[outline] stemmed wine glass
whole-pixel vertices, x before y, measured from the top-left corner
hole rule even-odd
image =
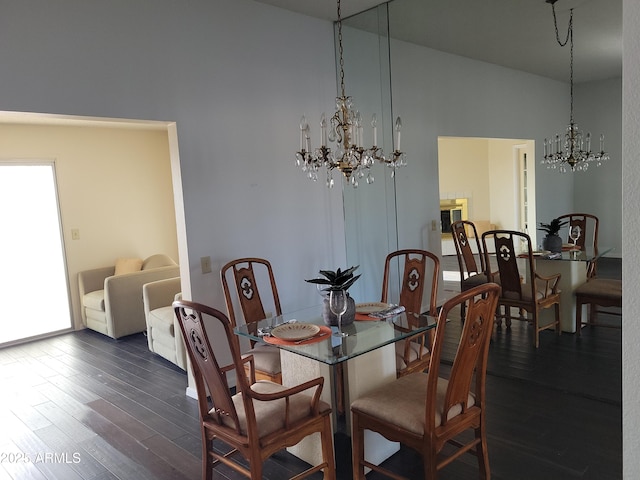
[[[579,225],[575,225],[571,227],[570,232],[570,237],[573,241],[574,245],[573,249],[577,251],[577,242],[580,237],[581,233],[581,229]]]
[[[337,316],[338,320],[338,331],[333,334],[340,337],[345,337],[349,335],[342,331],[342,315],[346,312],[347,308],[347,295],[345,290],[331,290],[329,296],[329,305],[331,312]]]

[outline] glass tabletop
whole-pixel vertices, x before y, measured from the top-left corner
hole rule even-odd
[[[611,247],[599,248],[595,250],[591,247],[586,247],[585,250],[572,250],[572,249],[563,247],[563,251],[559,254],[534,255],[535,258],[545,260],[577,261],[589,262],[596,260],[600,257],[613,250]]]
[[[404,312],[382,320],[356,320],[351,324],[342,326],[342,330],[349,334],[345,337],[328,335],[321,340],[315,343],[301,345],[293,343],[274,345],[279,348],[331,365],[340,363],[373,350],[435,327],[436,318],[428,316]],[[325,325],[322,318],[322,304],[262,320],[256,324],[238,326],[233,330],[236,335],[265,343],[262,336],[257,333],[268,327],[274,327],[288,322],[307,323],[321,326]],[[337,331],[337,327],[331,326],[332,332]]]

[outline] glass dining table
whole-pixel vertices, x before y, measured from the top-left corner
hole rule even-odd
[[[334,414],[334,431],[340,427],[349,436],[351,423],[349,405],[353,400],[375,388],[396,378],[396,356],[394,343],[435,327],[435,317],[404,312],[382,319],[375,319],[358,313],[354,322],[341,328],[349,335],[342,337],[333,334],[338,327],[326,327],[322,318],[322,304],[262,320],[250,326],[242,325],[234,329],[235,335],[255,341],[274,344],[270,338],[263,336],[279,325],[314,325],[323,329],[310,341],[280,341],[274,346],[280,349],[281,357],[282,378],[284,386],[292,386],[322,376],[325,380],[321,399],[332,405]],[[399,444],[388,441],[376,433],[367,431],[365,439],[367,456],[370,462],[378,464],[399,450]],[[311,464],[315,464],[322,458],[320,442],[313,435],[287,450]],[[344,407],[344,421],[338,425],[337,413]]]
[[[562,253],[535,256],[536,268],[537,273],[544,276],[560,273],[559,288],[561,292],[560,311],[560,325],[563,332],[576,333],[574,290],[579,286],[587,281],[587,277],[589,265],[612,250],[612,248],[599,248],[595,251],[592,247],[588,247],[584,250],[572,250],[564,247]],[[553,313],[550,309],[546,309],[541,312],[541,322],[551,321]]]

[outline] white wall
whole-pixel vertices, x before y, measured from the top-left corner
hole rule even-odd
[[[599,134],[605,134],[605,149],[612,158],[600,167],[590,166],[587,172],[574,174],[574,211],[592,213],[599,217],[599,245],[615,248],[608,256],[622,257],[622,251],[622,167],[622,117],[621,113],[622,97],[622,80],[617,78],[598,82],[593,82],[576,86],[575,111],[575,121],[585,133],[590,130],[592,137],[592,150],[599,146]]]
[[[640,479],[640,414],[638,410],[638,398],[640,398],[640,364],[638,360],[640,353],[640,323],[637,319],[640,315],[640,297],[637,293],[637,287],[640,283],[640,247],[638,241],[640,237],[640,172],[639,164],[640,140],[640,64],[640,28],[640,3],[635,0],[623,0],[623,66],[622,93],[623,103],[622,110],[623,140],[622,144],[623,212],[623,249],[624,253],[623,272],[623,328],[622,363],[623,385],[623,479]]]
[[[230,259],[250,255],[267,257],[273,262],[284,308],[289,309],[315,302],[315,290],[302,281],[309,276],[344,259],[341,191],[330,192],[321,185],[310,184],[293,165],[300,115],[329,109],[334,105],[335,75],[331,24],[247,0],[194,0],[187,4],[155,0],[96,2],[69,0],[49,2],[27,1],[1,1],[2,17],[0,59],[7,70],[0,89],[0,105],[7,110],[176,121],[179,139],[193,298],[225,309],[216,268]],[[199,257],[211,255],[214,273],[201,275]]]
[[[0,124],[0,159],[25,161],[51,160],[55,162],[59,202],[74,323],[76,328],[82,328],[79,303],[77,275],[79,271],[112,265],[118,257],[144,257],[163,252],[178,261],[178,254],[173,196],[166,129],[149,129],[67,125],[57,126],[22,124]],[[79,229],[80,240],[72,240],[71,229]]]

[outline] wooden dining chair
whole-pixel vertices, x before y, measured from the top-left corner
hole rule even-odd
[[[251,333],[256,333],[257,322],[266,318],[267,316],[258,285],[261,284],[267,288],[270,296],[270,305],[276,311],[271,313],[277,316],[282,314],[278,292],[271,264],[267,260],[253,257],[247,257],[231,261],[222,267],[220,273],[228,315],[234,327],[238,325],[239,317],[236,308],[242,313],[242,318]],[[256,378],[269,380],[282,384],[282,379],[279,348],[273,346],[251,341],[251,349],[244,355],[253,355],[255,367]],[[232,295],[232,289],[230,285],[235,285],[235,296]]]
[[[531,241],[529,235],[517,231],[503,230],[493,230],[483,233],[482,238],[483,249],[485,256],[485,264],[489,263],[489,252],[487,243],[491,241],[493,245],[499,274],[501,290],[496,315],[496,323],[500,324],[503,319],[509,329],[512,318],[527,320],[534,326],[534,347],[539,348],[539,332],[546,329],[555,329],[557,335],[561,335],[560,320],[560,292],[558,285],[561,275],[542,276],[536,272]],[[541,310],[554,307],[554,320],[541,326],[539,318]],[[521,272],[518,266],[519,258],[524,264],[525,271]],[[511,313],[512,308],[518,309],[518,317],[513,317]],[[516,244],[524,247],[523,253],[517,253]],[[529,312],[532,318],[528,319],[523,316],[523,312]]]
[[[435,480],[438,471],[466,452],[477,455],[480,479],[490,479],[490,469],[487,448],[485,412],[485,384],[488,350],[500,287],[494,283],[487,283],[461,293],[446,302],[439,313],[431,357],[431,363],[428,373],[416,372],[399,378],[359,398],[352,403],[352,435],[353,479],[364,479],[365,466],[398,480],[402,477],[366,460],[364,444],[364,431],[369,430],[378,433],[390,441],[397,441],[421,454],[423,459],[425,479]],[[440,361],[449,317],[453,309],[467,302],[466,317],[449,377],[440,376]],[[459,447],[455,452],[442,456],[443,448],[447,443]],[[466,432],[470,430],[474,433],[470,441]]]
[[[460,277],[460,292],[488,282],[487,269],[485,265],[485,257],[482,251],[480,237],[473,222],[465,220],[461,220],[452,223],[451,230],[458,261]],[[460,313],[462,320],[465,316],[464,305],[463,303]],[[476,244],[474,253],[472,243]],[[478,262],[476,262],[476,254],[478,258]]]
[[[296,444],[304,438],[315,433],[320,433],[323,459],[319,465],[313,466],[295,478],[303,478],[322,470],[325,480],[335,479],[335,467],[331,420],[331,407],[320,399],[324,381],[322,377],[288,388],[267,380],[256,381],[253,368],[255,358],[251,355],[242,357],[233,332],[233,324],[224,313],[202,304],[181,300],[172,304],[185,341],[197,391],[202,439],[202,479],[209,480],[213,479],[213,469],[219,462],[253,480],[262,479],[264,461],[276,452]],[[216,349],[212,348],[205,327],[205,320],[208,327],[224,332],[221,337],[217,337]],[[231,394],[228,374],[234,374],[236,383],[235,394]],[[233,459],[237,453],[249,462],[248,469]],[[227,353],[231,355],[232,365],[222,366],[219,360],[228,358]],[[219,440],[227,444],[230,450],[222,453]],[[245,366],[249,367],[249,376],[243,374]]]
[[[418,315],[422,313],[422,301],[425,288],[430,288],[430,298],[428,312],[433,316],[437,315],[437,301],[438,283],[440,276],[440,261],[436,255],[428,251],[417,249],[405,249],[393,252],[387,255],[384,269],[381,302],[387,303],[391,301],[392,290],[397,290],[398,296],[394,302],[404,307],[408,315],[414,314]],[[415,371],[423,371],[429,367],[430,351],[434,333],[430,330],[410,337],[406,340],[395,343],[396,353],[396,368],[397,376],[406,375]],[[397,269],[399,276],[399,284],[392,283],[397,277],[391,273]],[[432,273],[429,281],[427,266]]]
[[[573,244],[571,237],[571,231],[575,228],[579,229],[580,235],[575,243],[577,248],[584,251],[587,246],[592,248],[594,254],[597,254],[598,248],[598,240],[599,220],[597,216],[585,213],[572,213],[559,216],[559,220],[568,222],[568,226],[567,243]],[[597,259],[587,263],[587,275],[589,278],[594,277],[597,273]]]

